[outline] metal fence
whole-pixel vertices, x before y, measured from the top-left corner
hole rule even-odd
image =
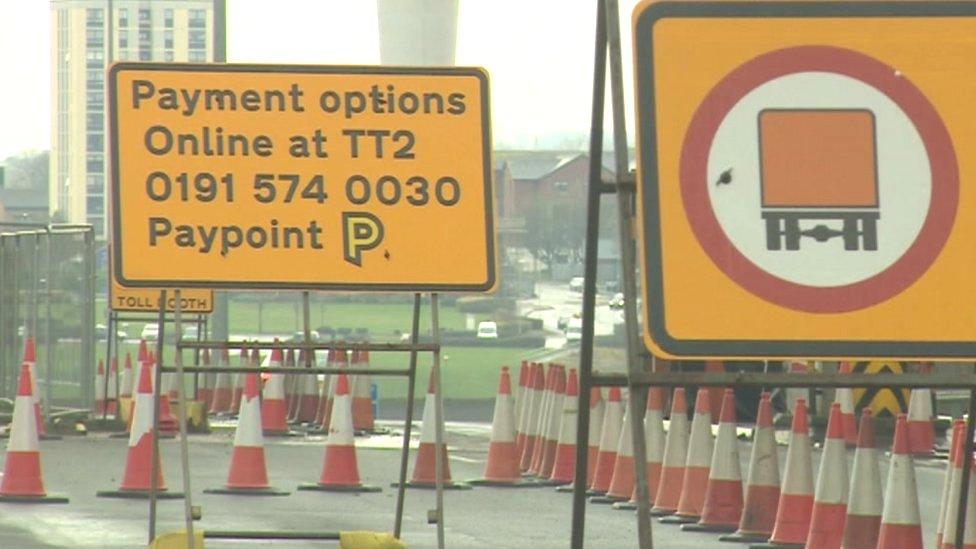
[[[95,327],[95,256],[94,235],[90,225],[33,225],[0,223],[0,396],[14,399],[25,341],[31,336],[36,344],[38,389],[47,413],[51,407],[90,407],[94,399]]]

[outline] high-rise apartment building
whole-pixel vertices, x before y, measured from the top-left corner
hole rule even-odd
[[[98,238],[104,238],[107,229],[108,195],[107,182],[109,168],[106,108],[106,76],[108,67],[115,61],[208,62],[213,58],[213,0],[51,0],[51,37],[52,103],[49,204],[50,212],[71,223],[91,223]]]

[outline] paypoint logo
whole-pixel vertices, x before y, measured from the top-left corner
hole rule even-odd
[[[342,216],[344,259],[357,266],[362,266],[362,252],[374,249],[382,242],[384,235],[383,225],[379,218],[372,214],[365,212],[344,212]]]

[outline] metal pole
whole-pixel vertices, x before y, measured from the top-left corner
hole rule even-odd
[[[95,379],[94,370],[96,361],[94,327],[95,323],[95,281],[96,277],[94,255],[94,231],[90,226],[84,233],[85,250],[84,259],[86,279],[84,308],[82,322],[83,361],[89,366],[81,371],[88,372],[89,378],[83,381],[89,397],[85,401],[90,407],[94,400],[94,383]],[[47,392],[51,401],[51,390],[50,383]]]
[[[158,477],[160,473],[159,420],[161,404],[160,389],[162,383],[161,368],[163,361],[163,353],[165,336],[166,290],[160,290],[158,321],[158,333],[156,358],[157,362],[153,377],[153,403],[151,467],[149,502],[149,545],[155,540],[158,481]],[[147,367],[153,363],[147,360],[147,364],[142,367]]]
[[[597,23],[596,27],[592,114],[591,118],[589,180],[587,207],[587,236],[585,244],[582,339],[580,343],[579,378],[580,389],[577,428],[576,467],[574,478],[571,531],[571,548],[582,549],[584,544],[587,464],[587,451],[589,440],[590,394],[590,384],[592,373],[595,291],[596,285],[599,217],[602,177],[603,112],[604,104],[607,47],[606,24],[606,14],[603,1],[597,0]]]
[[[433,356],[432,374],[434,387],[435,407],[435,477],[436,499],[437,535],[438,549],[444,549],[445,545],[444,535],[443,472],[446,465],[443,461],[446,457],[444,437],[443,397],[441,388],[440,359],[441,352],[439,348],[434,351]],[[440,341],[439,328],[438,293],[431,293],[431,318],[432,340],[435,345],[439,345]]]
[[[47,274],[45,286],[46,293],[45,340],[45,381],[45,393],[42,405],[45,417],[47,417],[50,411],[51,387],[56,359],[53,353],[51,326],[52,310],[51,302],[52,300],[52,260],[53,234],[48,230],[47,235],[46,266],[45,270]],[[39,372],[35,371],[35,378],[39,376]]]
[[[394,530],[394,537],[400,538],[401,533],[406,484],[406,479],[409,456],[410,436],[413,418],[414,397],[418,351],[414,348],[410,352],[406,410],[397,496]],[[414,297],[411,337],[411,344],[416,345],[419,341],[419,329],[421,296],[418,292]]]
[[[106,340],[106,353],[105,357],[106,367],[104,378],[103,388],[105,397],[103,407],[102,420],[107,420],[108,400],[108,395],[109,377],[111,373],[112,342],[115,338],[114,333],[115,328],[113,318],[114,315],[110,313],[107,321]],[[118,387],[117,379],[116,381],[116,387]]]
[[[174,358],[177,371],[177,397],[179,401],[178,417],[181,441],[180,446],[182,475],[184,498],[185,525],[187,534],[187,542],[190,549],[195,549],[195,541],[193,531],[193,519],[190,480],[188,449],[187,417],[186,410],[188,402],[184,394],[184,372],[181,343],[182,339],[182,319],[181,290],[177,288],[174,292],[174,299],[175,337],[176,341]]]
[[[964,454],[959,501],[956,519],[956,533],[954,541],[954,547],[963,549],[964,545],[965,528],[967,509],[969,486],[973,458],[974,444],[974,429],[976,429],[976,418],[974,414],[976,410],[976,388],[971,388],[966,427],[966,436],[964,440]]]

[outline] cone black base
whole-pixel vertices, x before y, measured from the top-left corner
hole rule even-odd
[[[737,525],[710,525],[698,523],[692,524],[683,524],[681,527],[682,531],[717,533],[732,533],[736,531],[738,527]]]
[[[265,437],[273,438],[296,437],[305,436],[305,434],[297,431],[287,430],[289,431],[263,431],[262,434]]]
[[[131,499],[150,499],[150,491],[134,490],[109,490],[107,491],[100,491],[96,492],[96,497]],[[185,495],[181,492],[157,491],[156,494],[157,499],[182,499]]]
[[[764,543],[768,541],[770,535],[743,533],[737,532],[732,534],[720,536],[719,541],[738,543]]]
[[[619,498],[612,496],[596,496],[590,497],[588,501],[593,504],[612,504],[621,502],[627,500],[624,498]]]
[[[544,487],[548,485],[543,481],[535,481],[530,479],[526,479],[511,481],[506,481],[485,479],[475,479],[463,481],[465,484],[469,484],[474,486],[491,487],[527,488],[530,487]]]
[[[285,496],[290,495],[289,491],[280,490],[272,487],[264,488],[231,488],[226,487],[222,488],[215,488],[202,490],[206,494],[227,495],[263,496]]]
[[[674,514],[673,514],[659,518],[659,522],[665,524],[690,524],[697,523],[702,517],[696,517]]]
[[[391,429],[387,427],[375,427],[371,429],[354,429],[354,436],[384,435],[393,433]]]
[[[40,504],[65,504],[69,503],[69,499],[65,496],[54,494],[48,494],[50,495],[38,496],[26,496],[0,495],[0,503],[17,503]]]
[[[331,492],[354,493],[372,493],[381,492],[381,488],[377,486],[365,485],[332,485],[310,484],[302,484],[296,488],[301,491],[316,491]]]
[[[457,482],[446,482],[442,484],[444,490],[468,490],[473,489],[473,486],[465,483]],[[412,488],[432,490],[436,489],[436,483],[418,483],[410,481],[404,485],[408,488]],[[395,488],[399,487],[399,483],[391,483],[391,487]]]
[[[130,439],[130,433],[126,432],[119,432],[117,433],[113,433],[108,436],[108,438],[113,439]],[[176,438],[176,434],[167,434],[160,431],[159,436],[159,440],[170,440]]]
[[[618,501],[612,505],[612,508],[616,510],[637,510],[637,505],[635,502],[627,501]]]
[[[64,437],[62,435],[52,434],[46,434],[38,435],[38,440],[43,441],[59,440],[63,440]],[[0,434],[0,439],[9,439],[9,432],[5,432],[7,433]]]
[[[652,508],[650,511],[650,515],[653,517],[665,517],[673,515],[676,513],[676,510],[672,510],[656,508]]]
[[[564,484],[566,485],[557,486],[555,489],[556,492],[565,493],[572,493],[574,489],[573,484]]]

